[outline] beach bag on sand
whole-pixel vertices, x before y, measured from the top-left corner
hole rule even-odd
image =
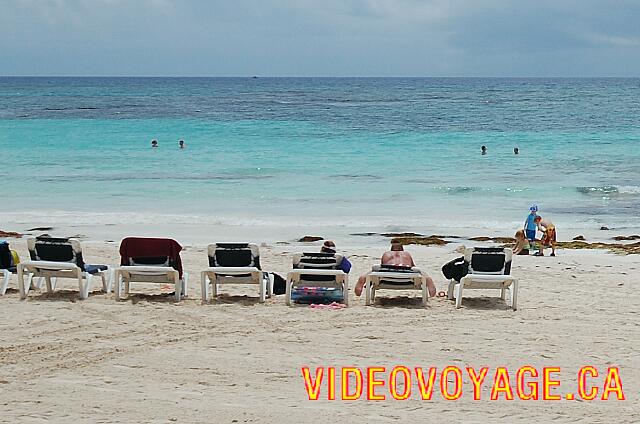
[[[19,256],[16,250],[11,250],[12,262],[12,267],[16,267],[20,262]]]
[[[460,257],[446,263],[442,268],[442,272],[446,279],[453,279],[456,281],[460,282],[461,278],[468,274],[468,263],[465,262],[464,257]]]
[[[286,280],[281,276],[275,273],[271,273],[273,276],[273,294],[276,295],[281,295],[286,293]]]

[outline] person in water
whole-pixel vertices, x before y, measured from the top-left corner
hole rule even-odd
[[[158,147],[158,143],[156,139],[154,139],[151,141],[151,145],[153,149],[154,148]]]
[[[184,149],[186,146],[184,140],[179,140],[179,147],[180,149]]]
[[[513,150],[515,155],[518,155],[519,153],[519,149],[518,147],[514,147],[514,148]]]
[[[482,145],[481,148],[481,153],[482,155],[486,155],[487,153],[487,147],[484,145]]]
[[[402,244],[392,242],[391,245],[390,250],[384,253],[381,259],[381,265],[389,265],[409,267],[414,267],[415,264],[411,255],[409,252],[405,252]],[[367,274],[363,274],[359,278],[354,290],[356,295],[360,297],[366,282],[366,278]],[[423,275],[426,279],[428,289],[431,297],[436,296],[436,288],[432,278],[423,272]]]

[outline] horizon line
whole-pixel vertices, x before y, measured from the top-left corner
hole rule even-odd
[[[117,75],[92,75],[88,74],[76,75],[71,74],[67,75],[62,74],[42,75],[25,75],[0,75],[0,78],[230,78],[245,78],[249,79],[270,78],[323,78],[328,79],[335,78],[348,79],[346,78],[375,79],[390,78],[388,79],[400,78],[431,79],[441,78],[462,79],[551,79],[633,79],[640,78],[640,76],[608,76],[604,75],[584,76],[563,76],[559,75],[539,76],[495,76],[459,75],[455,76],[449,75],[434,75],[430,76],[408,75],[389,76],[337,75],[333,76],[309,75],[261,75],[257,74],[253,75],[125,75],[121,74]]]

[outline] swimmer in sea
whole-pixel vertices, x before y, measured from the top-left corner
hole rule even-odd
[[[158,147],[158,143],[156,139],[154,139],[151,141],[151,145],[153,149],[154,148]]]
[[[186,147],[184,141],[185,140],[179,140],[179,147],[180,149],[184,149]]]
[[[482,155],[486,155],[487,153],[487,147],[484,145],[482,145],[481,148],[481,153]]]
[[[515,155],[518,155],[519,153],[519,149],[518,147],[514,147],[514,148],[513,150]]]

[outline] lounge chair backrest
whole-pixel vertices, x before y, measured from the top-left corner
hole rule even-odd
[[[322,252],[323,253],[303,253],[295,254],[293,258],[293,268],[296,269],[321,270],[334,270],[338,268],[342,261],[342,255]],[[316,281],[320,282],[331,281],[336,277],[329,275],[302,274],[301,278],[308,281]]]
[[[177,270],[182,279],[182,262],[179,254],[183,247],[173,239],[159,238],[127,237],[121,241],[119,252],[121,257],[121,265],[126,266],[169,266]]]
[[[488,248],[476,247],[474,248],[469,248],[465,250],[465,260],[469,265],[469,274],[504,275],[509,275],[511,266],[512,256],[512,250],[508,248]]]
[[[81,246],[79,240],[70,238],[37,237],[27,239],[27,245],[30,255],[31,260],[36,261],[40,261],[63,262],[72,263],[84,270],[84,265]]]
[[[11,267],[12,263],[12,258],[11,251],[7,242],[3,241],[1,242],[0,243],[0,269],[7,269]]]
[[[294,255],[293,260],[293,269],[337,269],[342,261],[342,255],[329,253],[303,253]]]
[[[214,267],[255,267],[261,270],[259,254],[259,249],[256,244],[248,243],[216,243],[208,245],[208,252],[209,266]]]

